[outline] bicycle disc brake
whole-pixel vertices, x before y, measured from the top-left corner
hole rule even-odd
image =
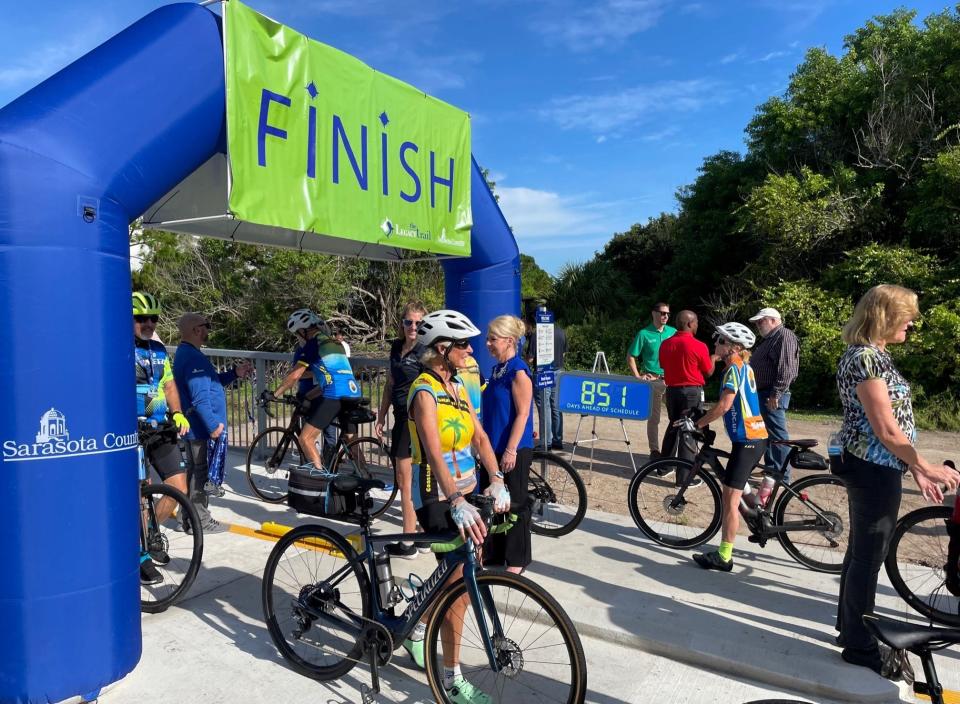
[[[831,547],[837,547],[839,544],[839,540],[843,533],[844,529],[843,521],[840,515],[831,511],[823,511],[823,515],[829,522],[829,528],[823,531],[823,535],[831,542]]]
[[[678,497],[675,495],[668,495],[663,500],[663,506],[668,515],[675,516],[681,515],[684,513],[687,502],[682,497]]]
[[[502,674],[507,677],[514,678],[520,675],[524,668],[524,658],[521,650],[516,642],[503,636],[494,636],[493,641],[493,646],[495,650],[496,660]]]

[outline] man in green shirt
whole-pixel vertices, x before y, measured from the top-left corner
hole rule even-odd
[[[661,456],[660,447],[659,426],[665,390],[663,371],[659,361],[659,352],[661,343],[675,334],[677,329],[666,324],[670,314],[669,304],[659,301],[651,308],[651,323],[638,332],[628,352],[627,360],[631,371],[636,378],[651,382],[651,411],[647,423],[647,435],[651,460],[657,459]]]

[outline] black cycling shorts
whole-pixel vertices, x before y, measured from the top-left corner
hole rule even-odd
[[[753,470],[762,458],[766,450],[768,441],[764,439],[750,443],[733,443],[733,448],[725,470],[723,484],[731,489],[742,490]]]
[[[401,459],[407,459],[412,456],[411,445],[411,440],[408,423],[408,416],[405,414],[398,414],[394,412],[394,423],[391,432],[390,454],[394,460]]]
[[[153,440],[144,450],[147,461],[156,471],[164,482],[171,477],[186,471],[178,445],[178,441],[165,441]]]
[[[425,533],[443,533],[451,531],[459,532],[451,516],[450,505],[447,501],[441,501],[434,499],[425,503],[415,511],[419,523]],[[435,553],[438,563],[443,559],[443,554]]]
[[[308,424],[319,430],[324,430],[341,412],[346,411],[358,405],[358,399],[336,399],[321,397],[314,401],[305,419]],[[341,433],[355,434],[358,426],[340,420]]]

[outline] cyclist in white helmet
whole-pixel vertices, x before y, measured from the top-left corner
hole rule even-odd
[[[696,421],[697,428],[701,428],[721,417],[733,447],[724,476],[722,502],[722,539],[718,550],[710,553],[693,555],[694,559],[702,568],[730,571],[733,565],[732,550],[740,519],[738,507],[744,487],[751,472],[763,456],[767,446],[767,432],[762,418],[754,373],[749,364],[750,349],[755,344],[755,335],[746,326],[736,322],[728,322],[717,327],[714,336],[716,353],[726,365],[719,400],[706,414]]]
[[[424,371],[412,382],[407,401],[413,465],[412,497],[418,520],[426,533],[457,530],[480,546],[484,541],[486,528],[476,508],[465,499],[477,486],[475,452],[489,476],[490,486],[483,492],[495,498],[495,511],[504,512],[510,508],[510,497],[489,440],[478,419],[466,388],[456,379],[457,370],[472,352],[470,339],[482,334],[465,315],[456,311],[440,310],[424,316],[419,327],[419,338],[426,350],[420,355]],[[460,641],[465,603],[459,603],[447,613],[442,628],[444,683],[449,699],[457,704],[490,704],[491,698],[466,680],[459,666]],[[422,623],[405,645],[419,667],[423,667]],[[452,582],[462,577],[462,566],[449,577]]]

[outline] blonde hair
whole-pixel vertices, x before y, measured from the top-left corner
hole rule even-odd
[[[526,327],[523,321],[518,317],[511,315],[501,315],[490,322],[488,326],[488,332],[498,337],[504,338],[511,337],[519,341],[526,331]]]
[[[918,297],[914,291],[897,285],[881,284],[870,289],[857,303],[852,316],[842,329],[842,339],[849,345],[864,345],[887,341],[893,337],[899,327],[909,320],[919,316]]]
[[[402,318],[406,318],[411,313],[418,312],[423,316],[427,315],[428,312],[423,303],[418,300],[408,301],[404,307],[401,314]]]

